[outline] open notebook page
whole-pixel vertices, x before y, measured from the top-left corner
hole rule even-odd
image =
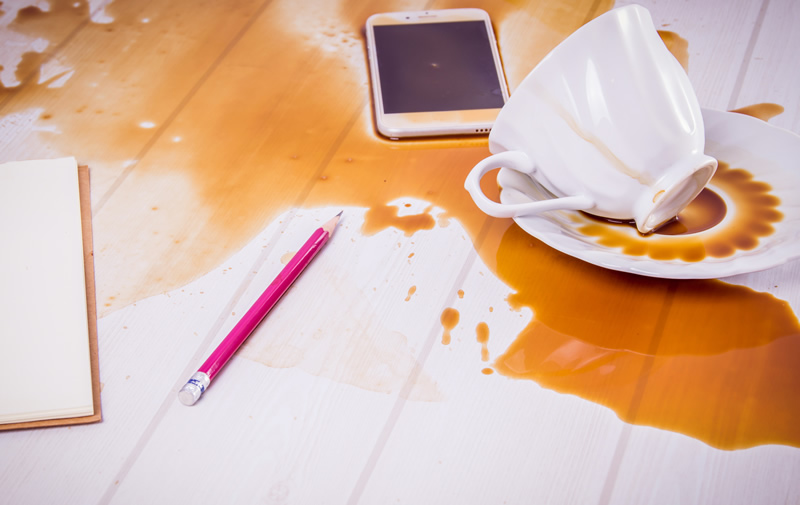
[[[0,165],[0,318],[0,423],[83,416],[93,414],[92,386],[77,163],[72,157],[56,160],[17,162]]]

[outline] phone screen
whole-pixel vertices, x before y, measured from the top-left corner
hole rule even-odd
[[[384,112],[388,114],[436,111],[448,111],[501,108],[505,103],[485,23],[481,21],[457,21],[452,22],[413,24],[381,25],[374,27],[375,44]]]

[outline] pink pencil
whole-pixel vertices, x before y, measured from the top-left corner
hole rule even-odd
[[[179,400],[186,405],[194,405],[217,374],[262,320],[331,237],[342,213],[340,213],[316,230],[282,270],[253,305],[198,370],[179,391]]]

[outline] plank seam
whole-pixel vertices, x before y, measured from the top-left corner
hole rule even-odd
[[[727,110],[735,109],[744,83],[744,81],[749,69],[749,65],[752,60],[752,56],[768,9],[770,0],[763,0],[762,4],[759,10],[747,47],[743,56],[738,75],[737,75],[728,105]]]
[[[647,349],[647,358],[642,366],[633,395],[627,417],[635,421],[653,367],[653,363],[664,332],[680,281],[672,281],[668,287],[663,304],[653,331],[652,339]],[[608,472],[597,505],[606,505],[610,503],[616,484],[617,479],[633,428],[632,422],[622,421],[625,423],[610,463]]]

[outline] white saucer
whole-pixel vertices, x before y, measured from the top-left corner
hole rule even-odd
[[[621,247],[609,247],[598,243],[596,238],[579,231],[590,219],[574,211],[552,211],[541,214],[515,218],[515,222],[526,232],[559,251],[601,267],[646,276],[681,279],[715,278],[762,270],[782,264],[800,256],[800,136],[746,115],[703,109],[706,138],[706,153],[736,168],[743,168],[754,175],[754,179],[769,184],[772,188],[769,194],[780,198],[777,208],[783,215],[782,219],[772,224],[774,232],[758,239],[757,245],[749,250],[738,250],[730,256],[719,258],[707,256],[699,261],[689,262],[678,259],[660,260],[623,253]],[[496,178],[501,188],[500,201],[505,204],[525,203],[550,197],[546,191],[528,177],[503,167]],[[613,227],[616,233],[628,233],[635,239],[668,241],[682,238],[661,235],[639,238],[635,229],[591,221],[595,225]],[[733,225],[726,219],[714,227],[687,237],[697,237],[701,241],[720,232],[719,228]],[[708,185],[726,201],[729,216],[735,212],[735,203],[714,185],[713,181]]]

